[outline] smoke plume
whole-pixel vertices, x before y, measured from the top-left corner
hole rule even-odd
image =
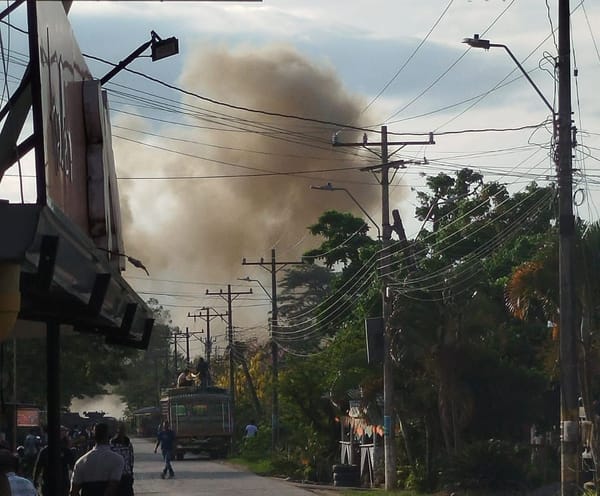
[[[371,175],[350,168],[365,164],[363,152],[353,148],[332,148],[331,137],[339,128],[329,125],[246,112],[212,104],[186,95],[187,115],[171,114],[163,119],[176,120],[190,127],[161,125],[160,133],[183,141],[145,139],[150,143],[179,150],[181,154],[177,155],[119,140],[114,143],[121,176],[237,176],[233,177],[157,181],[141,180],[120,182],[124,216],[126,251],[144,262],[153,276],[168,274],[188,279],[226,284],[243,275],[260,276],[241,266],[242,257],[252,260],[270,257],[270,249],[276,246],[278,258],[293,259],[316,244],[306,230],[327,208],[361,213],[343,192],[311,191],[310,186],[332,182],[335,186],[347,187],[363,206],[376,213],[380,191]],[[313,63],[290,47],[221,49],[199,49],[190,56],[180,79],[180,86],[192,92],[234,105],[340,123],[368,122],[368,116],[359,114],[366,101],[347,92],[330,67]],[[345,130],[339,136],[345,141],[362,140],[362,134]],[[139,128],[148,125],[131,118],[134,122],[119,121],[119,125]],[[300,171],[321,171],[325,169],[339,169],[331,172],[316,172],[300,175]]]

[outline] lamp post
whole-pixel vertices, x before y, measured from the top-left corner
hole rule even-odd
[[[572,145],[570,67],[570,13],[568,0],[559,0],[558,24],[559,38],[558,54],[559,82],[559,109],[558,116],[551,105],[531,79],[506,45],[491,43],[487,40],[480,39],[478,35],[462,40],[471,47],[480,48],[500,47],[504,48],[553,114],[553,129],[555,138],[558,130],[558,161],[557,165],[559,200],[559,310],[560,320],[559,329],[560,343],[561,433],[561,495],[566,496],[573,496],[578,493],[577,481],[579,472],[579,424],[578,407],[579,387],[577,373],[577,351],[574,273],[575,224],[574,220],[572,196],[573,179],[572,160]]]
[[[271,271],[272,290],[270,294],[258,279],[252,279],[248,276],[239,280],[250,282],[257,282],[270,299],[271,303],[271,344],[272,366],[272,397],[271,434],[271,447],[274,453],[277,446],[279,429],[279,406],[278,383],[279,362],[278,358],[279,350],[274,334],[278,325],[278,312],[277,297],[276,274],[275,249],[272,248]],[[245,258],[243,263],[246,263]]]
[[[151,49],[151,57],[153,61],[156,61],[179,53],[178,39],[174,37],[163,39],[153,31],[151,31],[151,39],[140,46],[128,56],[120,62],[104,76],[100,80],[102,86],[111,79],[145,51],[150,47]]]
[[[381,231],[379,226],[369,214],[362,206],[352,194],[348,189],[341,187],[334,187],[329,181],[326,185],[318,186],[311,186],[310,188],[314,190],[329,191],[344,191],[353,201],[359,208],[362,212],[371,222],[375,227],[378,233],[378,239],[381,239]]]
[[[506,45],[497,43],[492,43],[488,40],[480,38],[478,34],[474,34],[473,38],[464,38],[463,42],[474,48],[481,48],[487,50],[490,48],[497,47],[505,49],[505,50],[534,89],[555,117],[555,112],[553,107],[534,82],[511,51]]]

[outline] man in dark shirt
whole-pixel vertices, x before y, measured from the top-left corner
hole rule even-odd
[[[197,368],[197,373],[200,380],[200,385],[203,390],[210,384],[210,376],[208,364],[201,356],[198,359],[196,370]]]
[[[162,424],[161,428],[157,436],[157,441],[154,450],[155,454],[159,446],[161,447],[162,454],[165,464],[164,468],[161,474],[161,478],[165,478],[168,471],[170,479],[174,477],[174,472],[171,463],[175,446],[175,432],[169,428],[169,422],[165,420]]]
[[[69,470],[74,469],[75,457],[73,452],[69,446],[68,432],[65,428],[61,428],[60,454],[62,475],[61,480],[62,487],[61,494],[68,495],[70,486],[69,475]],[[48,470],[48,446],[44,446],[39,453],[33,471],[33,481],[35,486],[38,487],[40,476],[41,478],[41,493],[45,496],[48,494],[47,488],[49,476]]]
[[[117,434],[110,439],[110,445],[112,450],[122,456],[124,460],[124,468],[119,487],[119,496],[134,496],[133,486],[134,480],[133,474],[134,458],[133,446],[126,433],[125,423],[121,422],[120,421]]]

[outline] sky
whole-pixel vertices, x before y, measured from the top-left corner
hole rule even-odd
[[[200,333],[204,325],[186,316],[207,305],[222,313],[227,307],[222,297],[205,295],[232,286],[233,291],[253,291],[253,295],[241,295],[234,301],[233,320],[238,340],[266,339],[270,300],[257,283],[238,281],[242,278],[258,279],[270,290],[270,274],[258,266],[242,266],[241,261],[269,260],[272,247],[280,261],[298,261],[303,252],[320,244],[307,230],[326,209],[349,211],[371,223],[344,191],[328,192],[309,188],[328,183],[347,190],[375,220],[381,221],[381,189],[375,175],[357,168],[380,163],[379,147],[331,147],[334,132],[339,142],[361,142],[366,128],[368,143],[378,143],[385,124],[390,142],[425,141],[433,131],[435,145],[390,146],[391,158],[413,161],[394,175],[390,192],[391,208],[399,209],[410,239],[421,229],[414,217],[416,191],[425,191],[426,177],[469,167],[507,185],[512,192],[522,191],[532,180],[544,185],[554,181],[554,167],[550,155],[550,111],[503,49],[471,49],[460,41],[475,34],[508,46],[550,103],[556,100],[553,59],[557,52],[557,0],[394,0],[265,0],[261,2],[164,1],[74,1],[69,15],[72,27],[94,76],[101,77],[116,63],[150,38],[151,29],[163,38],[178,37],[180,55],[155,62],[141,56],[128,67],[138,73],[123,71],[105,85],[110,100],[114,147],[124,221],[126,253],[143,261],[151,276],[129,265],[125,277],[144,298],[155,298],[171,313],[173,324]],[[600,4],[588,1],[572,2],[572,66],[578,73],[572,80],[573,120],[579,131],[574,163],[576,213],[587,220],[598,220],[598,174],[600,106],[596,93],[600,74]],[[0,183],[0,197],[20,201],[15,170]],[[210,323],[217,352],[225,350],[225,325],[218,319]],[[31,180],[24,179],[25,201],[36,196]],[[191,342],[192,356],[203,352],[198,333]]]

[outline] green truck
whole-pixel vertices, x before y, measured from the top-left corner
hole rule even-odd
[[[197,385],[165,389],[162,393],[161,402],[161,415],[163,420],[168,420],[176,435],[176,449],[175,456],[177,460],[182,460],[186,453],[201,454],[207,454],[212,458],[221,458],[226,456],[231,449],[232,429],[232,421],[230,396],[227,391],[221,388],[213,387],[202,388]]]

